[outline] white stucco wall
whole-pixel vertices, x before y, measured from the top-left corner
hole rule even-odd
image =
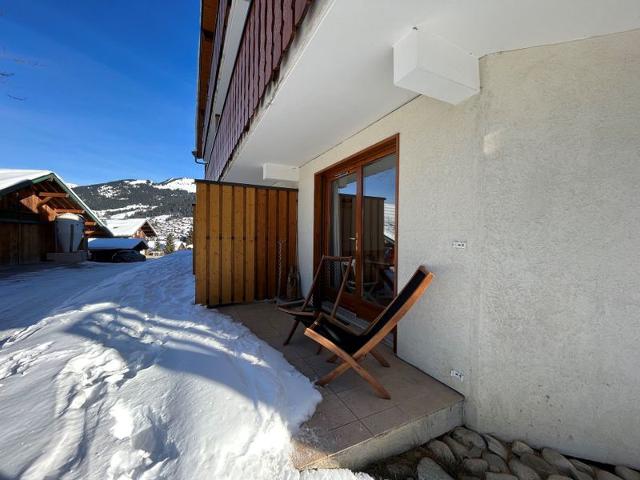
[[[437,276],[428,293],[399,326],[399,356],[468,396],[464,415],[469,426],[510,439],[522,438],[536,445],[554,446],[564,452],[596,460],[640,465],[640,30],[593,39],[492,55],[481,59],[482,93],[455,107],[421,96],[301,168],[299,204],[300,260],[305,286],[310,282],[312,261],[313,175],[317,171],[395,133],[400,133],[399,209],[399,277],[402,285],[418,264],[427,264]],[[451,368],[464,371],[463,383],[450,377]],[[467,240],[466,250],[453,249],[451,241]]]

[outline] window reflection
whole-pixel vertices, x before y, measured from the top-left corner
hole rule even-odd
[[[365,300],[382,306],[387,305],[393,297],[395,284],[395,275],[396,267],[395,263],[396,213],[396,156],[391,154],[363,167],[363,260],[362,296]]]
[[[336,256],[356,256],[356,200],[357,178],[355,172],[341,177],[332,182],[331,193],[331,205],[332,213],[330,219],[330,254]],[[350,278],[345,287],[345,291],[350,292],[355,292],[355,280],[353,272],[355,271],[355,260],[350,274]],[[340,275],[332,275],[331,287],[338,288],[340,284],[341,279]]]

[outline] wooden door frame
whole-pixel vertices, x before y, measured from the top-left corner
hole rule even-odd
[[[399,144],[400,134],[397,133],[374,144],[330,166],[315,173],[314,182],[314,242],[313,247],[314,271],[318,266],[327,243],[328,229],[327,229],[330,213],[325,207],[326,203],[325,198],[327,194],[327,177],[335,175],[334,179],[340,175],[349,172],[355,172],[360,168],[374,161],[391,154],[396,154],[395,216],[396,222],[394,234],[395,238],[394,259],[395,269],[394,296],[397,292],[398,270],[398,230],[399,176]],[[364,319],[374,319],[385,307],[376,308],[372,303],[360,301],[355,306],[348,297],[343,296],[343,303]],[[362,231],[362,202],[357,200],[356,211],[356,221],[360,223],[359,231]],[[362,192],[363,175],[358,175],[358,191]],[[357,278],[355,284],[360,285],[361,279]],[[395,335],[394,337],[394,350],[395,348]]]

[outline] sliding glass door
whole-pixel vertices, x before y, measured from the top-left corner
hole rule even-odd
[[[353,273],[346,283],[343,303],[364,318],[374,318],[390,301],[396,292],[397,170],[397,136],[364,151],[330,169],[322,174],[321,184],[323,191],[322,253],[329,255],[353,256]]]

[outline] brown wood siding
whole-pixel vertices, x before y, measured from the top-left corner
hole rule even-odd
[[[45,260],[46,254],[51,247],[53,239],[53,224],[33,224],[11,223],[0,223],[0,265],[8,265],[35,263]]]
[[[282,59],[289,47],[297,29],[304,18],[311,0],[254,0],[250,7],[223,110],[215,133],[211,116],[212,100],[221,51],[222,36],[230,1],[219,1],[216,31],[214,40],[207,113],[202,140],[206,145],[203,154],[208,163],[205,173],[206,178],[210,180],[219,180],[243,134],[248,130],[254,114],[270,83],[277,78]]]
[[[274,298],[279,293],[285,295],[287,274],[290,267],[297,267],[297,190],[288,189],[197,181],[194,227],[195,240],[194,247],[196,286],[196,303],[212,306],[234,303],[241,303]],[[281,258],[278,254],[279,244],[281,249]]]

